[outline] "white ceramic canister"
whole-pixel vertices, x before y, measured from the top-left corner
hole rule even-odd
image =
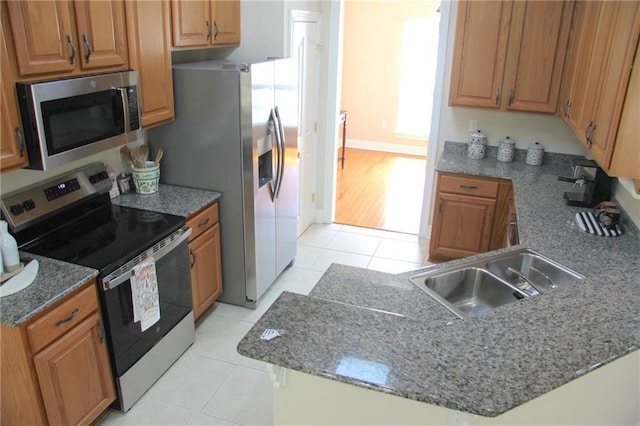
[[[8,231],[8,225],[6,221],[2,220],[0,223],[0,232],[1,234],[0,249],[2,253],[2,260],[4,267],[4,271],[8,272],[12,272],[16,270],[20,267],[20,262],[18,249],[16,241],[12,235]]]
[[[508,136],[505,138],[499,141],[497,157],[497,160],[503,162],[512,162],[514,157],[515,147],[515,141]]]
[[[528,148],[525,162],[529,165],[539,166],[542,165],[543,161],[544,152],[544,148],[538,141],[528,146]]]
[[[483,159],[485,155],[486,146],[487,142],[487,136],[480,130],[475,131],[470,134],[470,138],[468,144],[468,158],[475,159]]]

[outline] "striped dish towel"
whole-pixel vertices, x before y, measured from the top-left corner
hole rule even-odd
[[[617,236],[622,235],[622,231],[620,227],[616,224],[614,229],[609,229],[601,226],[601,225],[593,213],[589,211],[584,212],[576,213],[576,221],[580,229],[585,232],[601,236],[613,237]]]

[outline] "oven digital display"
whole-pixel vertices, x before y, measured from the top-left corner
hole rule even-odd
[[[73,192],[80,189],[80,185],[77,179],[73,177],[73,179],[63,182],[57,184],[51,187],[44,189],[44,193],[48,201],[51,201],[65,195]]]

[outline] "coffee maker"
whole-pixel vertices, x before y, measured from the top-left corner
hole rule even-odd
[[[592,207],[603,201],[609,201],[611,196],[612,179],[602,170],[594,160],[580,159],[573,160],[573,177],[566,177],[560,176],[557,180],[570,182],[574,183],[572,190],[564,193],[564,198],[569,206]]]

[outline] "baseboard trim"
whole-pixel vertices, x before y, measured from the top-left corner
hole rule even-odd
[[[422,146],[401,144],[382,142],[351,139],[346,139],[346,147],[351,148],[367,150],[387,152],[410,155],[421,156],[426,157],[427,151],[427,145]]]

